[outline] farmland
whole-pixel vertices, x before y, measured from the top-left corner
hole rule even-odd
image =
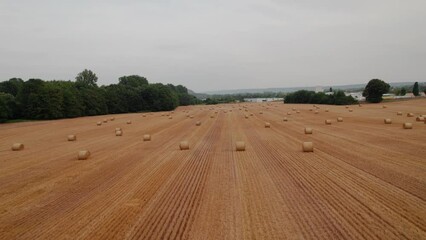
[[[354,105],[349,107],[320,105],[316,115],[312,105],[274,103],[179,107],[174,112],[125,114],[47,121],[26,122],[0,125],[0,239],[426,239],[426,123],[416,121],[416,116],[426,113],[426,99],[387,103],[384,109],[381,104]],[[76,160],[79,150],[88,150],[92,153],[87,160]],[[302,142],[313,142],[314,152],[302,152]],[[235,151],[236,141],[245,141],[245,151]],[[23,143],[26,147],[20,151],[11,151],[13,143]],[[189,150],[179,150],[179,142],[188,140]],[[414,129],[403,129],[404,122],[411,122]],[[76,134],[76,141],[66,141],[69,134]],[[115,128],[122,128],[123,136],[116,136]],[[143,141],[144,134],[151,134],[151,141]],[[312,128],[312,134],[305,134],[305,127]],[[384,124],[384,118],[391,118],[392,124]],[[343,122],[337,122],[337,117],[343,117]],[[324,124],[327,119],[332,120],[330,125]],[[414,113],[414,117],[407,117],[407,113]],[[265,128],[265,122],[270,123],[270,128]],[[109,121],[98,126],[105,118]]]

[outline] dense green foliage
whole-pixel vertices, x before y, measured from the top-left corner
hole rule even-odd
[[[75,82],[69,81],[44,81],[40,79],[30,79],[24,82],[22,79],[14,78],[0,83],[0,123],[12,119],[54,119],[96,115],[115,113],[122,113],[148,111],[163,111],[172,110],[181,105],[187,105],[200,103],[194,96],[188,94],[188,89],[181,85],[175,86],[171,84],[166,85],[158,83],[154,84],[149,84],[147,79],[136,75],[119,77],[119,83],[100,87],[97,86],[97,76],[91,70],[85,70],[77,75]]]
[[[300,90],[293,93],[287,94],[284,101],[286,103],[299,103],[320,104],[341,105],[345,105],[357,103],[357,101],[351,96],[346,96],[343,91],[335,91],[333,94],[327,95],[321,92],[316,94],[314,91]]]
[[[378,103],[382,101],[382,95],[388,92],[389,92],[390,86],[390,85],[383,81],[379,79],[373,79],[368,82],[363,92],[363,96],[366,97],[366,101],[369,102],[374,103]]]
[[[419,92],[419,86],[418,82],[415,82],[413,88],[413,95],[415,96],[419,96],[420,95]]]

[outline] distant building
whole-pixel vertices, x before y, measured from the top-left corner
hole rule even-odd
[[[362,96],[362,92],[358,92],[346,93],[345,91],[345,95],[348,96],[352,96],[355,100],[360,101],[364,101],[366,100],[364,96]]]
[[[244,98],[244,101],[247,102],[269,102],[278,101],[282,101],[285,99],[283,98]]]
[[[319,86],[318,85],[315,89],[315,93],[317,93],[324,92],[324,91],[323,87]]]

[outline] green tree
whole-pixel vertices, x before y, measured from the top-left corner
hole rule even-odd
[[[97,82],[98,78],[95,73],[94,73],[90,70],[85,69],[76,76],[76,83],[78,86],[85,87],[83,86],[97,87]]]
[[[382,95],[388,92],[390,88],[390,85],[383,81],[379,79],[373,79],[368,82],[363,92],[363,96],[366,97],[366,101],[369,102],[374,103],[378,103],[382,101]]]
[[[407,91],[406,90],[404,87],[402,89],[401,87],[400,94],[401,96],[405,96]]]
[[[143,86],[148,84],[148,80],[144,77],[143,77],[136,75],[132,75],[128,76],[124,76],[119,78],[119,84],[122,85],[135,88]]]
[[[0,122],[4,122],[10,119],[13,119],[14,117],[14,113],[16,106],[15,98],[12,94],[1,92],[0,93]]]
[[[17,96],[20,90],[21,90],[24,83],[24,82],[22,79],[18,78],[13,78],[9,80],[4,82],[1,82],[0,85],[0,92],[8,93],[14,96],[15,97]]]
[[[332,86],[331,88],[330,86],[329,92],[333,92]]]
[[[413,88],[413,92],[414,96],[419,96],[420,95],[419,92],[419,87],[418,82],[415,82]]]

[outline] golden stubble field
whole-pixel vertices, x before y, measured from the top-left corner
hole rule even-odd
[[[320,105],[316,115],[312,105],[272,103],[181,107],[171,113],[172,119],[162,113],[130,114],[114,115],[115,119],[97,127],[96,122],[113,116],[101,116],[51,121],[30,122],[0,125],[0,239],[426,239],[426,123],[416,121],[416,116],[426,113],[426,99],[415,100],[382,104],[355,105],[349,107]],[[91,156],[86,160],[77,160],[78,150],[90,150]],[[314,152],[302,152],[302,142],[314,142]],[[18,141],[26,146],[23,151],[12,151],[10,146]],[[235,151],[236,141],[245,141],[246,151]],[[184,140],[188,141],[191,149],[181,151],[178,144]],[[414,129],[402,129],[403,122],[411,122]],[[71,142],[67,141],[68,134],[75,134],[78,140]],[[116,136],[114,130],[121,127],[124,135]],[[312,127],[313,134],[304,134],[305,127]],[[143,134],[151,134],[151,141],[143,141]],[[393,124],[384,124],[384,118],[391,118]],[[331,126],[324,123],[328,118],[332,121]],[[265,122],[270,122],[271,128],[265,128]],[[344,122],[337,122],[337,117],[342,117]],[[415,117],[406,117],[410,111]]]

